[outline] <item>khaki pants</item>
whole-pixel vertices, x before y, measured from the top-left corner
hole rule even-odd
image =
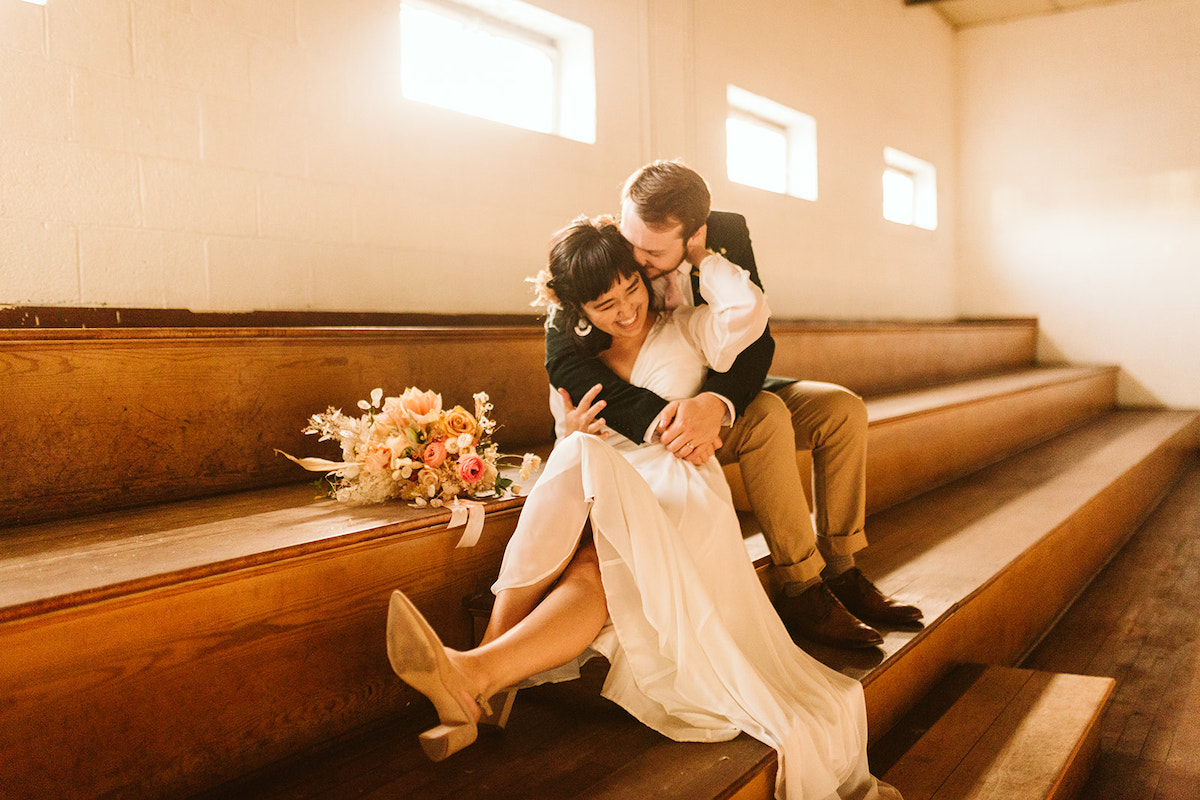
[[[802,380],[774,392],[760,392],[730,429],[722,430],[723,447],[716,453],[720,464],[739,463],[749,502],[761,526],[774,563],[792,593],[816,583],[825,564],[823,555],[850,555],[865,547],[865,474],[867,421],[865,405],[857,395],[842,387],[827,383]],[[796,449],[813,451],[813,511],[810,515],[796,461]]]

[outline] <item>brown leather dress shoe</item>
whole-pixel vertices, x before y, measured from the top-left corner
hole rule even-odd
[[[884,640],[877,631],[861,622],[845,608],[823,583],[818,583],[795,597],[782,595],[775,604],[780,617],[793,637],[799,636],[817,642],[837,647],[852,648],[868,648],[880,645]]]
[[[836,577],[825,581],[826,585],[850,612],[862,619],[881,624],[907,624],[919,621],[923,615],[918,607],[899,603],[893,599],[884,595],[857,567],[852,567]]]

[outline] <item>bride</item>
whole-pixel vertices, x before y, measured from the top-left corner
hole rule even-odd
[[[777,749],[779,765],[775,794],[782,800],[899,798],[897,791],[868,774],[865,704],[860,683],[822,665],[796,647],[770,603],[745,552],[727,484],[714,457],[698,467],[676,457],[660,444],[638,444],[608,430],[606,439],[581,431],[594,429],[585,403],[578,413],[554,393],[551,400],[560,434],[577,429],[557,444],[526,503],[493,589],[498,599],[481,645],[467,652],[447,649],[403,593],[393,593],[388,620],[388,655],[397,674],[434,703],[442,724],[421,736],[426,753],[437,761],[474,741],[479,720],[494,716],[488,700],[507,686],[577,677],[579,663],[598,653],[611,663],[602,693],[646,725],[677,741],[724,741],[744,732]],[[741,350],[760,336],[770,314],[764,297],[745,272],[715,253],[688,252],[710,305],[659,312],[652,307],[647,283],[614,221],[580,218],[555,236],[548,267],[538,278],[540,297],[554,306],[551,321],[569,334],[585,355],[596,356],[619,376],[670,399],[693,396],[708,369],[725,370]]]

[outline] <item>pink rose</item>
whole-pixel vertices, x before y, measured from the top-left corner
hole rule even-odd
[[[423,452],[421,459],[426,466],[436,469],[442,465],[446,459],[447,453],[443,440],[438,439],[432,441],[427,444]]]
[[[485,472],[485,465],[482,459],[476,455],[466,455],[460,459],[458,472],[461,480],[465,483],[471,484],[478,482]]]
[[[398,404],[402,413],[418,425],[427,425],[437,420],[442,410],[442,400],[441,395],[430,391],[422,391],[410,386],[398,399]]]

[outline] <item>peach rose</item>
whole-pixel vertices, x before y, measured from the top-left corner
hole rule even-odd
[[[476,419],[467,411],[460,406],[456,406],[447,413],[443,420],[443,425],[450,437],[459,437],[463,434],[475,435],[477,426]]]
[[[458,473],[460,478],[464,483],[471,484],[478,482],[485,473],[486,466],[482,459],[476,455],[472,454],[464,456],[460,459]]]
[[[541,461],[540,457],[532,453],[525,453],[522,460],[522,464],[520,470],[520,476],[522,480],[528,480],[532,473],[540,467]]]
[[[445,461],[447,454],[444,440],[437,439],[430,442],[425,446],[421,459],[426,466],[435,469],[441,466]]]

